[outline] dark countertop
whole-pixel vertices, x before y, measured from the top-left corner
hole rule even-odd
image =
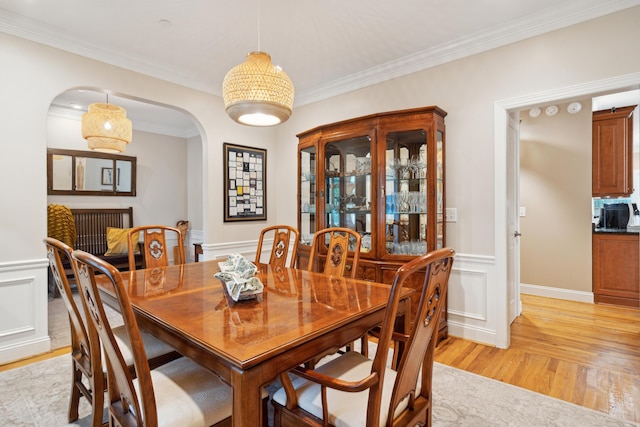
[[[594,228],[593,230],[593,234],[621,234],[636,235],[640,235],[639,231],[629,231],[626,229],[614,229],[598,228]]]

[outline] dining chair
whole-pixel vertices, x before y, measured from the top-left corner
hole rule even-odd
[[[186,261],[184,243],[184,237],[179,229],[175,227],[162,225],[147,225],[130,228],[128,235],[128,248],[129,270],[132,271],[136,270],[135,255],[139,250],[143,255],[144,269],[159,267],[165,267],[170,264],[168,249],[166,243],[166,239],[167,235],[174,235],[177,240],[177,255],[174,259],[174,264],[184,264]],[[139,242],[139,235],[142,234],[142,242]]]
[[[107,388],[107,401],[110,425],[126,427],[133,426],[198,426],[229,425],[232,412],[232,390],[215,375],[186,357],[176,359],[151,371],[146,355],[146,349],[120,272],[113,266],[89,253],[77,250],[71,254],[77,265],[77,276],[81,296],[87,308],[90,320],[88,329],[90,344],[95,347],[102,344],[106,366]],[[97,285],[96,274],[103,274],[113,287],[118,305],[127,331],[125,344],[133,351],[135,377],[124,362],[123,345],[116,340]]]
[[[294,268],[296,261],[299,236],[297,229],[287,225],[274,225],[265,228],[261,231],[255,258],[255,264],[261,263],[261,256],[264,238],[273,235],[273,241],[269,260],[268,264],[277,267],[286,267],[291,241],[293,238],[293,245],[290,258],[289,267]]]
[[[361,425],[366,413],[366,426],[432,426],[432,369],[439,321],[447,293],[449,276],[451,271],[455,252],[450,247],[430,252],[401,266],[395,275],[374,358],[370,359],[358,352],[350,351],[312,369],[300,366],[290,371],[298,377],[292,380],[288,374],[281,375],[282,387],[273,394],[274,425],[343,426]],[[423,284],[417,311],[416,320],[408,334],[398,334],[394,329],[402,289],[405,282],[410,276],[412,281],[420,279]],[[404,346],[397,372],[386,365],[392,339],[402,340]]]
[[[102,426],[105,384],[104,369],[100,346],[94,346],[90,341],[87,329],[86,318],[86,308],[83,303],[82,311],[78,308],[69,282],[63,267],[63,260],[68,261],[74,273],[73,277],[77,277],[76,265],[72,257],[73,249],[64,243],[48,236],[44,241],[47,248],[47,255],[55,283],[63,300],[69,316],[71,339],[71,355],[73,363],[72,384],[68,415],[68,422],[75,422],[78,418],[78,410],[81,396],[85,397],[92,406],[92,427]],[[180,355],[170,346],[145,332],[142,336],[150,366],[156,367],[176,358]],[[126,344],[126,329],[123,325],[113,328],[113,335],[122,345]],[[122,353],[125,362],[130,368],[133,364],[133,357],[130,348],[126,347]]]
[[[317,231],[314,235],[309,258],[308,267],[308,271],[320,271],[329,276],[343,276],[346,270],[350,269],[349,277],[355,278],[359,259],[361,243],[361,235],[355,231],[348,228],[337,227],[333,227]],[[349,264],[349,254],[351,254],[351,264]]]

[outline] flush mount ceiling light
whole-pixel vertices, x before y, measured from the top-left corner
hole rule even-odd
[[[132,138],[132,122],[127,118],[125,109],[113,104],[109,104],[107,99],[107,103],[93,103],[88,106],[88,112],[83,115],[82,120],[82,135],[88,142],[88,148],[95,151],[111,153],[119,153],[124,152],[126,145],[130,143]]]

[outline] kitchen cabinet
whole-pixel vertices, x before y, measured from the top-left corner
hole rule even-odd
[[[632,143],[633,131],[632,115],[636,105],[593,112],[592,119],[592,192],[594,197],[627,197],[633,192],[633,149]]]
[[[594,302],[599,303],[605,303],[640,308],[640,276],[639,272],[640,260],[639,234],[622,231],[618,233],[593,233],[592,244],[593,262],[592,266],[593,274],[593,282]]]
[[[445,207],[445,111],[435,106],[375,114],[320,126],[299,134],[298,157],[298,226],[301,238],[298,253],[298,265],[306,267],[314,232],[329,227],[346,227],[357,231],[362,236],[360,260],[357,273],[357,278],[391,284],[397,268],[415,257],[444,246],[445,242],[444,211]],[[440,340],[447,335],[446,309],[440,327]],[[417,294],[411,316],[417,310]],[[422,283],[414,283],[417,289]]]

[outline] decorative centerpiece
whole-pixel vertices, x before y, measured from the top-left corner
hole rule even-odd
[[[223,282],[228,293],[234,301],[254,299],[263,292],[264,286],[260,279],[256,275],[258,269],[255,265],[240,254],[232,254],[224,261],[219,263],[220,272],[214,274],[214,277]]]

